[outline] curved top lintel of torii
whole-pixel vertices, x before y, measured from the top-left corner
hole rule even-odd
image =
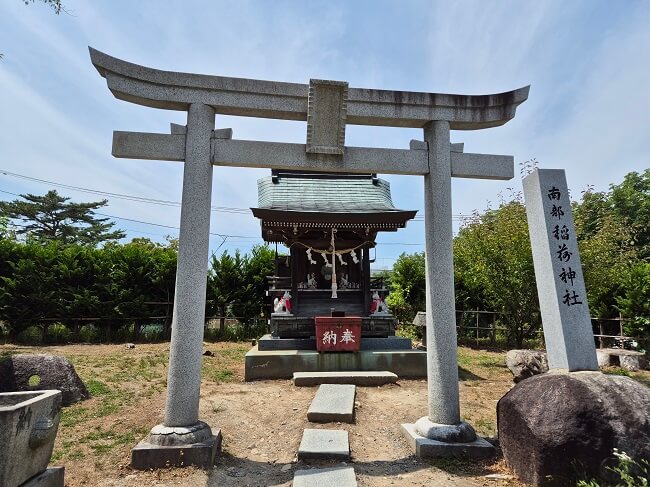
[[[194,103],[211,105],[218,114],[293,120],[307,120],[308,108],[309,84],[290,83],[187,73],[159,70],[131,63],[111,56],[89,47],[91,61],[101,75],[106,78],[108,87],[116,98],[148,107],[185,111]],[[502,93],[485,95],[463,95],[353,88],[347,89],[347,111],[345,123],[350,124],[418,128],[433,120],[448,120],[452,130],[473,130],[499,126],[514,118],[517,106],[527,100],[530,85],[515,90]]]

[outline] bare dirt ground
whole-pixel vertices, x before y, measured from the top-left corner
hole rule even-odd
[[[93,395],[91,399],[64,409],[51,464],[66,466],[66,486],[217,486],[291,486],[294,470],[318,465],[296,461],[296,454],[304,428],[340,428],[349,432],[353,466],[360,486],[417,485],[481,486],[520,486],[516,480],[491,480],[484,476],[491,473],[510,474],[502,459],[479,462],[462,460],[423,461],[413,456],[400,432],[400,423],[411,422],[426,414],[426,382],[421,380],[401,380],[398,385],[357,389],[356,423],[315,425],[307,421],[306,412],[317,388],[294,387],[290,381],[243,382],[243,357],[250,345],[239,343],[206,343],[204,347],[215,355],[204,359],[200,417],[215,429],[220,428],[224,438],[222,451],[213,470],[208,472],[196,469],[173,469],[145,472],[133,471],[129,465],[131,448],[146,435],[152,426],[161,422],[164,405],[168,344],[138,345],[130,351],[119,345],[73,345],[54,347],[34,347],[0,346],[0,353],[51,353],[63,355],[70,359]],[[463,418],[473,424],[481,435],[490,437],[496,434],[496,402],[512,386],[511,375],[503,364],[505,353],[472,350],[460,347],[459,352],[461,404]],[[638,378],[648,380],[648,373]]]

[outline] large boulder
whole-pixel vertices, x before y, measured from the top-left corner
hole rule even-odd
[[[513,375],[514,382],[517,383],[524,379],[549,371],[547,360],[547,356],[544,351],[534,350],[523,350],[509,350],[506,356],[506,365]]]
[[[519,383],[500,400],[497,407],[498,437],[506,462],[523,482],[534,485],[574,485],[577,478],[608,476],[607,466],[612,465],[614,447],[636,459],[650,459],[650,388],[627,377],[592,372],[550,373],[532,377]]]
[[[70,405],[90,397],[86,387],[76,372],[74,367],[70,361],[64,357],[52,355],[20,354],[5,358],[0,361],[0,392],[28,391],[57,389],[62,392],[62,403],[64,407]]]

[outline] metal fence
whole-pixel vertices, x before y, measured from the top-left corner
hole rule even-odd
[[[624,323],[631,320],[628,318],[623,318],[619,313],[619,317],[606,319],[600,318],[592,318],[592,327],[599,348],[633,348],[634,338],[626,336],[624,332]]]
[[[457,333],[459,338],[475,341],[477,345],[486,342],[494,346],[497,342],[497,337],[505,335],[507,328],[499,324],[498,313],[494,311],[477,310],[456,310]],[[591,318],[592,328],[596,345],[600,348],[631,348],[634,341],[633,337],[626,336],[624,332],[624,323],[631,320],[620,315],[616,318]],[[541,328],[533,333],[539,338],[543,337],[543,332]]]

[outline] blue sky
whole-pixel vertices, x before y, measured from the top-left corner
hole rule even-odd
[[[113,159],[110,154],[112,130],[167,132],[170,122],[185,123],[182,113],[145,108],[114,99],[89,61],[87,45],[122,59],[161,69],[305,83],[311,78],[346,80],[353,87],[473,94],[496,93],[531,84],[530,99],[520,107],[514,120],[502,127],[474,132],[452,132],[452,141],[465,143],[465,151],[514,155],[517,164],[535,157],[543,168],[566,168],[569,185],[575,196],[589,184],[602,191],[629,172],[647,169],[650,145],[650,2],[572,1],[294,1],[99,1],[63,0],[68,12],[57,16],[41,3],[26,5],[20,0],[0,1],[0,105],[0,170],[78,187],[180,202],[182,167],[180,163]],[[256,179],[269,173],[264,170],[214,168],[213,206],[247,208],[256,205]],[[235,138],[305,143],[305,123],[241,118],[217,116],[217,127],[233,127]],[[508,182],[453,180],[453,213],[461,216],[497,203],[500,194],[521,190],[519,176]],[[220,250],[248,249],[261,241],[258,221],[248,213],[212,212],[212,232],[248,237],[228,238]],[[178,226],[179,208],[110,198],[105,214],[174,227]],[[423,223],[416,221],[400,232],[380,234],[376,267],[390,267],[399,253],[423,250]],[[422,137],[421,130],[347,126],[347,145],[407,148],[410,139]],[[396,207],[422,210],[422,178],[389,176]],[[54,186],[0,173],[0,198],[14,198],[10,193],[43,193]],[[131,237],[143,236],[158,240],[176,230],[123,220],[115,220]],[[99,196],[59,187],[58,191],[79,201],[88,201]],[[222,241],[216,235],[210,240],[213,251]]]

